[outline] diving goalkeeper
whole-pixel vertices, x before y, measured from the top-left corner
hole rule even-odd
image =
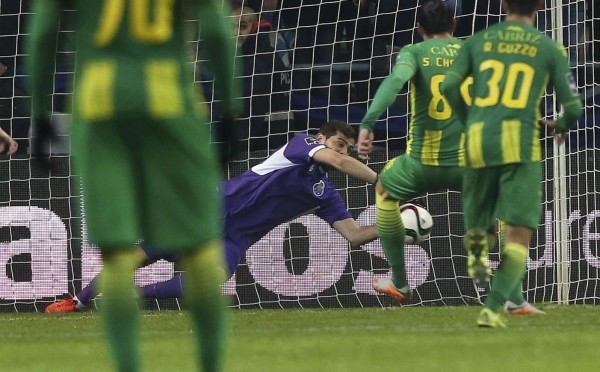
[[[326,172],[331,169],[335,169],[355,178],[374,184],[379,176],[366,165],[347,155],[354,145],[355,131],[349,124],[338,121],[323,123],[317,136],[297,135],[263,162],[253,167],[241,175],[221,184],[224,201],[224,219],[226,267],[228,276],[232,275],[245,252],[255,243],[277,226],[302,215],[313,213],[327,222],[354,246],[362,245],[377,238],[375,226],[359,226],[346,208],[342,198],[328,178]],[[59,301],[47,307],[45,312],[70,312],[85,309],[97,294],[97,276],[75,297]],[[170,280],[142,288],[142,295],[146,297],[159,298],[181,297],[182,293],[182,278],[178,275]],[[140,261],[145,265],[164,259],[175,262],[178,257],[159,250],[142,247],[139,251]]]

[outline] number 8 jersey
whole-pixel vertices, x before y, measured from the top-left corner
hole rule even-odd
[[[577,89],[569,68],[565,49],[532,26],[523,23],[511,22],[502,22],[475,34],[464,43],[462,50],[449,74],[460,79],[471,75],[473,79],[472,94],[473,100],[466,119],[466,148],[468,165],[473,168],[480,168],[505,164],[541,161],[539,125],[540,114],[539,109],[541,98],[549,81],[554,87],[559,101],[563,106],[580,105]]]
[[[464,166],[463,133],[463,127],[457,118],[445,97],[440,93],[440,86],[444,79],[447,72],[461,51],[462,42],[455,38],[432,39],[403,47],[398,57],[392,74],[408,69],[412,71],[410,90],[410,99],[411,119],[409,129],[409,140],[407,146],[407,154],[424,165],[441,166]],[[461,90],[468,100],[468,84],[464,84]]]

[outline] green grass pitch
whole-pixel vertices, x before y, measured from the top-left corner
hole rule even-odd
[[[466,371],[595,371],[600,367],[600,309],[596,306],[565,306],[545,305],[547,315],[538,317],[509,317],[509,329],[478,329],[474,323],[480,307],[423,307],[376,309],[291,310],[233,310],[230,342],[226,371]],[[0,313],[0,371],[106,371],[112,369],[104,344],[97,312],[60,315],[21,313]],[[143,371],[195,371],[192,339],[187,316],[183,312],[166,311],[162,312],[144,312],[142,323]]]

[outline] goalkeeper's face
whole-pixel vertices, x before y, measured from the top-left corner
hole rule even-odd
[[[317,138],[318,138],[320,142],[324,144],[329,148],[339,153],[347,156],[352,149],[354,145],[354,139],[347,137],[343,134],[337,131],[336,134],[326,138],[323,134],[319,134]]]

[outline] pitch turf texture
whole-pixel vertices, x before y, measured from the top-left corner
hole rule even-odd
[[[597,371],[600,365],[600,306],[562,306],[548,305],[543,308],[548,315],[537,317],[509,317],[509,329],[478,329],[474,323],[480,307],[429,307],[370,309],[301,310],[233,310],[229,352],[225,371],[504,371]],[[106,371],[112,369],[104,344],[97,312],[51,315],[27,313],[0,313],[0,371],[57,371],[66,369],[77,371]],[[144,312],[141,321],[144,371],[194,371],[193,343],[187,316],[179,311]]]

